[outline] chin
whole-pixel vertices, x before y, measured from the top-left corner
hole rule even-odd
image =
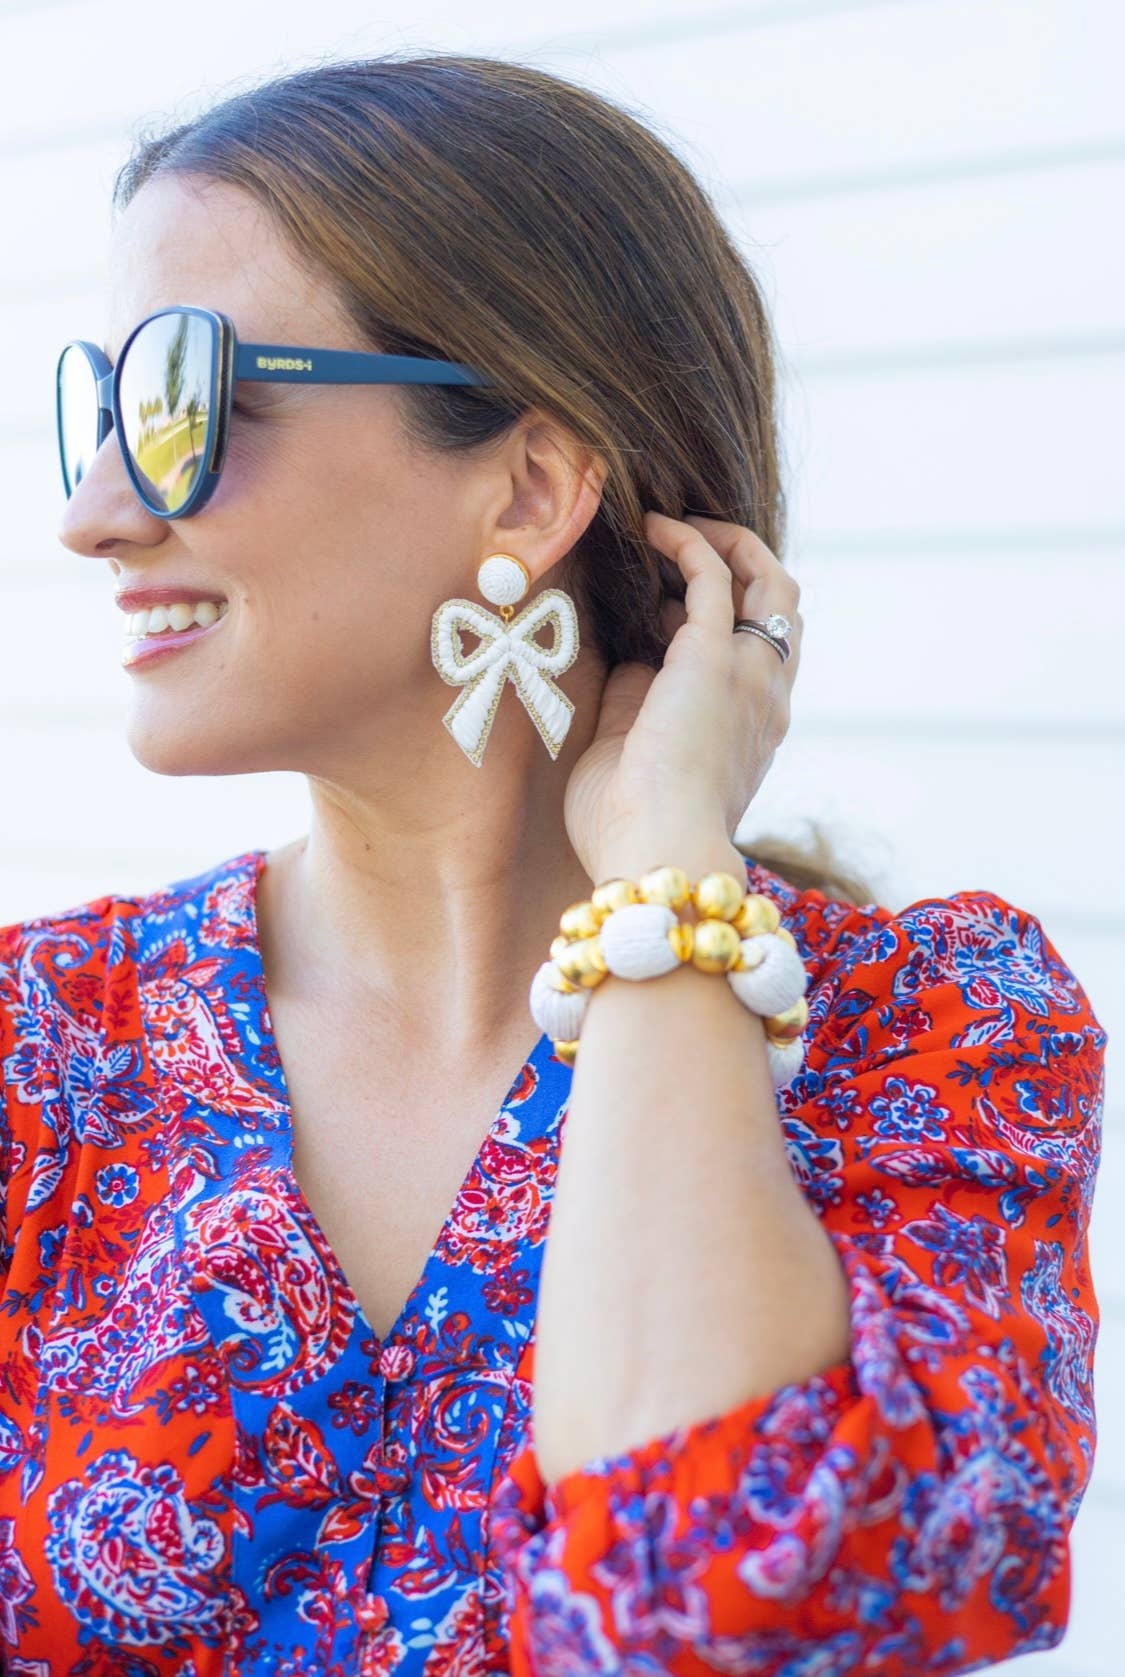
[[[210,729],[202,729],[189,717],[181,714],[169,725],[147,725],[137,718],[131,722],[126,735],[126,742],[133,757],[145,768],[156,774],[171,776],[222,775],[252,772],[260,765],[248,760],[250,753],[241,747],[232,731],[214,723]]]

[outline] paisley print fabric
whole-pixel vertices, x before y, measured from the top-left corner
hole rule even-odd
[[[852,1345],[840,1366],[544,1484],[536,1471],[531,1428],[536,1297],[572,1074],[542,1037],[514,1078],[408,1301],[385,1341],[376,1336],[293,1176],[291,1112],[266,996],[254,905],[267,852],[252,850],[143,897],[109,896],[0,929],[0,1671],[27,1677],[537,1677],[726,1673],[738,1677],[947,1674],[1057,1642],[1065,1626],[1069,1588],[1067,1536],[1089,1476],[1095,1437],[1091,1372],[1097,1317],[1085,1246],[1104,1097],[1105,1030],[1037,919],[983,890],[917,902],[899,912],[835,902],[747,861],[748,887],[775,900],[809,970],[806,1065],[776,1096],[793,1171],[832,1239],[851,1288]]]

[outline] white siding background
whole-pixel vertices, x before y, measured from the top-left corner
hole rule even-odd
[[[161,778],[139,767],[122,741],[127,688],[109,569],[67,553],[54,536],[61,505],[52,427],[54,358],[68,336],[102,337],[109,185],[138,121],[188,115],[215,95],[315,58],[410,46],[519,56],[601,88],[654,122],[706,180],[756,266],[778,323],[784,362],[792,530],[788,561],[801,583],[806,633],[790,734],[739,836],[825,819],[891,906],[960,889],[991,888],[1039,916],[1110,1034],[1105,1154],[1094,1227],[1094,1259],[1103,1317],[1097,1364],[1101,1442],[1096,1474],[1075,1528],[1072,1626],[1061,1648],[1013,1664],[1046,1677],[1119,1677],[1125,1653],[1120,1567],[1125,1555],[1125,1097],[1123,1081],[1125,906],[1117,832],[1125,815],[1125,230],[1125,9],[1118,0],[800,0],[707,6],[702,0],[569,0],[548,26],[520,0],[448,0],[411,11],[368,0],[274,0],[270,6],[201,0],[166,16],[148,0],[0,0],[0,280],[5,380],[0,415],[0,925],[111,891],[136,892],[197,871],[246,847],[278,845],[305,828],[301,776]]]

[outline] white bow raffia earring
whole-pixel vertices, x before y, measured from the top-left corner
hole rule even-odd
[[[527,593],[531,578],[526,566],[513,556],[497,553],[486,558],[478,568],[477,584],[486,600],[500,607],[499,617],[473,601],[460,598],[448,599],[433,613],[431,643],[433,663],[445,682],[465,689],[443,717],[446,727],[469,760],[479,767],[504,687],[510,678],[552,757],[557,758],[572,720],[575,705],[551,680],[574,664],[579,648],[578,621],[573,599],[561,589],[547,589],[514,618],[514,604]],[[555,632],[554,645],[546,649],[531,637],[545,622],[552,622]],[[481,637],[481,645],[465,658],[460,634],[467,630]]]

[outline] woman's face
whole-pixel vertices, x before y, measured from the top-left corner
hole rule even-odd
[[[483,533],[501,509],[502,476],[461,455],[436,456],[409,439],[400,420],[402,393],[394,386],[310,386],[238,383],[227,453],[218,487],[201,512],[182,520],[160,521],[142,507],[129,484],[116,439],[110,435],[66,506],[59,538],[69,549],[107,561],[107,590],[183,585],[228,601],[220,628],[174,654],[123,672],[132,692],[128,742],[137,759],[158,773],[219,774],[285,769],[342,777],[351,763],[378,760],[380,736],[391,726],[423,751],[450,747],[440,719],[454,697],[431,666],[429,616],[441,600],[472,588]],[[114,360],[130,329],[146,314],[172,303],[193,303],[225,312],[242,340],[317,347],[367,348],[326,285],[307,274],[256,201],[236,187],[169,177],[146,184],[120,217],[113,239],[106,350]]]

